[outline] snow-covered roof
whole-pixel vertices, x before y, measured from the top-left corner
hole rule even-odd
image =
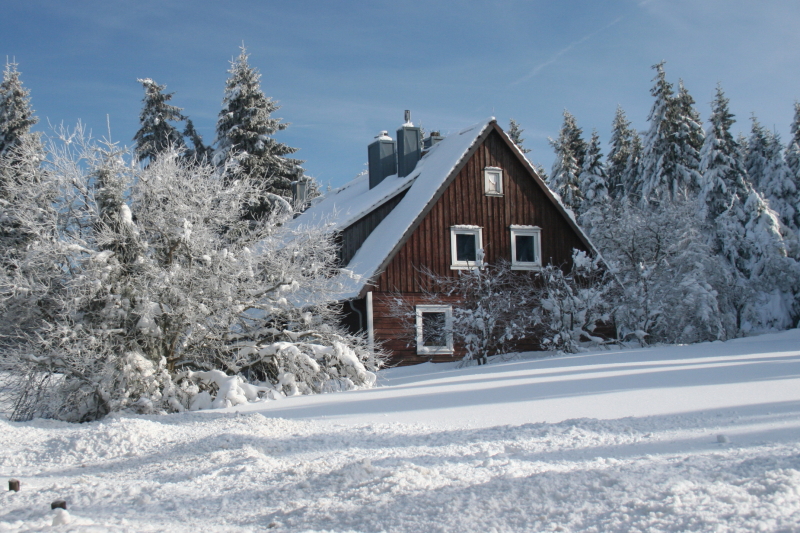
[[[407,194],[367,238],[350,262],[338,281],[342,288],[341,299],[358,297],[363,287],[373,278],[423,210],[484,132],[495,120],[494,116],[449,136],[434,145],[419,161],[411,174],[403,178],[393,175],[386,178],[372,189],[369,189],[369,174],[363,173],[344,186],[332,192],[292,222],[294,227],[326,225],[330,231],[342,230],[398,194],[407,189]]]
[[[340,299],[346,299],[360,297],[363,288],[376,276],[420,216],[449,178],[470,153],[472,148],[495,122],[494,116],[446,137],[434,145],[419,161],[411,174],[403,178],[393,175],[386,178],[373,188],[369,189],[369,177],[367,173],[363,173],[342,187],[330,193],[289,224],[298,229],[307,226],[318,227],[324,224],[329,231],[341,231],[386,202],[404,191],[408,191],[399,203],[366,239],[337,280],[341,288]],[[536,178],[545,193],[564,214],[571,226],[591,249],[595,250],[557,196],[553,194],[541,180]],[[527,163],[535,177],[535,170]],[[527,161],[520,152],[521,161]]]

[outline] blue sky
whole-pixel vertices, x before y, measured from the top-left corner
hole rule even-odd
[[[293,124],[277,138],[296,148],[310,175],[337,187],[364,169],[368,143],[382,128],[393,132],[402,122],[404,109],[411,109],[414,122],[447,134],[493,114],[505,129],[513,116],[523,127],[530,159],[549,168],[554,157],[546,139],[557,135],[565,108],[575,115],[587,138],[596,127],[606,149],[615,108],[621,104],[637,129],[646,129],[654,64],[664,59],[668,79],[676,84],[681,77],[706,121],[717,82],[722,83],[738,121],[734,130],[749,132],[751,114],[787,139],[795,101],[800,98],[800,1],[786,0],[755,2],[742,0],[480,1],[314,1],[272,2],[239,0],[182,2],[162,0],[62,2],[29,0],[4,3],[0,29],[0,54],[16,60],[41,122],[37,128],[45,132],[50,124],[84,122],[99,136],[107,135],[106,116],[110,122],[112,139],[128,145],[137,129],[143,91],[136,78],[151,77],[168,89],[208,142],[212,141],[230,61],[244,41],[252,64],[262,72],[262,89],[283,106],[276,115]]]

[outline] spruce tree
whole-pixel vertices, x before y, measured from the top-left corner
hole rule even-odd
[[[525,148],[523,144],[525,139],[520,136],[524,130],[520,128],[518,123],[512,118],[510,121],[508,132],[509,137],[520,150],[524,154],[530,152],[530,149]]]
[[[605,166],[602,160],[603,156],[601,149],[599,136],[595,129],[593,130],[584,161],[582,171],[579,177],[579,181],[584,201],[584,211],[595,205],[605,203],[608,199],[608,181]]]
[[[740,147],[733,137],[730,130],[735,121],[734,116],[729,110],[728,105],[729,101],[725,96],[721,86],[718,86],[715,98],[712,104],[712,114],[701,152],[700,170],[702,177],[700,196],[705,206],[707,217],[712,221],[729,208],[737,198],[740,202],[747,197],[749,193],[745,167],[740,156]]]
[[[191,142],[191,147],[186,142],[186,148],[183,154],[184,160],[191,161],[201,162],[210,161],[213,156],[213,148],[204,144],[202,136],[196,130],[191,119],[187,119],[186,126],[183,132],[184,137]]]
[[[23,87],[17,67],[17,63],[7,63],[3,75],[3,80],[0,84],[0,157],[4,156],[13,148],[22,142],[22,138],[30,132],[30,128],[38,122],[38,118],[34,115],[34,111],[31,106],[29,90]]]
[[[626,174],[632,155],[634,137],[638,137],[638,133],[631,127],[631,123],[627,119],[624,110],[618,105],[612,125],[612,130],[610,144],[611,148],[607,157],[607,174],[609,194],[614,198],[622,198],[625,194]]]
[[[796,231],[798,228],[796,222],[798,206],[797,200],[798,196],[797,186],[792,178],[790,170],[783,157],[783,149],[779,134],[775,132],[767,132],[764,156],[765,164],[765,169],[762,181],[762,194],[769,202],[771,208],[780,214],[782,223]]]
[[[641,202],[649,202],[658,203],[691,197],[698,187],[699,150],[702,145],[703,136],[698,114],[693,107],[694,101],[681,82],[676,96],[672,84],[667,82],[662,62],[652,66],[657,72],[651,92],[655,99],[648,118],[650,126],[645,138],[640,169],[642,183]]]
[[[793,203],[796,209],[795,213],[794,228],[800,228],[800,102],[795,102],[794,106],[795,112],[793,121],[791,125],[791,137],[785,151],[784,156],[785,161],[788,168],[789,178],[792,182],[797,192]]]
[[[136,80],[144,87],[143,109],[140,114],[140,122],[141,126],[134,136],[136,157],[140,161],[147,159],[151,162],[155,161],[159,154],[171,148],[182,150],[185,146],[181,132],[171,123],[186,120],[185,116],[181,114],[182,109],[168,103],[175,93],[164,93],[165,85],[159,85],[150,78]]]
[[[242,46],[240,55],[232,61],[223,101],[223,108],[220,112],[216,128],[216,148],[213,159],[216,166],[224,171],[228,179],[238,176],[244,176],[256,181],[259,189],[263,192],[263,196],[254,214],[263,214],[275,200],[270,195],[291,199],[291,183],[302,175],[302,161],[286,157],[298,150],[276,141],[273,136],[276,132],[286,129],[289,124],[271,116],[279,107],[273,100],[265,95],[260,86],[261,73],[249,65],[246,50]]]
[[[578,127],[574,116],[564,110],[564,122],[560,131],[559,136],[556,140],[550,139],[550,143],[556,154],[548,184],[551,189],[560,195],[563,202],[566,206],[576,211],[580,210],[582,199],[579,177],[582,171],[586,152],[586,144],[582,137],[582,130]]]
[[[767,171],[768,133],[758,121],[754,115],[752,119],[751,133],[745,144],[745,158],[744,160],[748,178],[750,182],[756,190],[763,193],[763,185],[767,180],[766,175]]]

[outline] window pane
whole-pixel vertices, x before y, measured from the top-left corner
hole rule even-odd
[[[530,235],[516,235],[516,262],[535,262],[535,257],[534,236]]]
[[[499,173],[495,172],[487,172],[488,190],[490,192],[499,192]]]
[[[422,328],[423,346],[428,347],[447,347],[446,322],[446,314],[443,312],[422,312]]]
[[[457,255],[456,260],[460,262],[476,262],[476,235],[469,233],[471,234],[456,234],[456,247]]]

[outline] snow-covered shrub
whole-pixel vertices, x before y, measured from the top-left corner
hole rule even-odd
[[[434,336],[451,333],[456,345],[464,348],[464,361],[484,361],[487,356],[511,352],[523,346],[537,345],[545,349],[577,351],[580,343],[601,341],[594,331],[600,325],[610,325],[611,315],[610,292],[619,288],[598,259],[576,251],[573,257],[573,268],[566,274],[557,266],[549,266],[534,272],[512,270],[509,262],[505,261],[479,269],[459,271],[452,276],[440,276],[428,270],[422,272],[430,283],[422,284],[431,288],[425,293],[426,303],[435,304],[446,302],[452,305],[452,321],[440,324],[440,329],[430,332]],[[399,295],[394,298],[393,313],[404,325],[406,331],[415,332],[416,308]],[[412,334],[407,340],[411,346],[417,340]]]
[[[736,318],[728,302],[730,298],[747,297],[744,287],[737,283],[734,273],[714,252],[706,239],[707,229],[696,204],[692,202],[665,203],[661,206],[635,206],[623,201],[610,207],[592,231],[592,238],[624,288],[613,315],[621,338],[637,338],[643,342],[689,343],[729,338],[736,335]]]
[[[2,389],[12,396],[13,417],[50,416],[68,420],[90,420],[124,408],[143,412],[174,411],[189,407],[195,394],[216,392],[201,372],[222,371],[282,394],[307,393],[370,386],[380,361],[360,338],[344,333],[334,326],[338,308],[328,303],[335,260],[334,244],[322,232],[289,231],[275,219],[245,220],[241,213],[259,197],[250,180],[223,180],[212,166],[185,164],[176,152],[165,153],[144,168],[128,153],[109,143],[96,145],[78,130],[50,143],[48,159],[39,173],[2,183],[3,215],[25,234],[25,245],[6,255],[8,263],[0,279],[0,317],[7,330],[0,342],[2,374],[7,382]]]
[[[536,334],[544,348],[574,353],[581,350],[581,345],[587,343],[602,343],[605,339],[597,332],[598,328],[608,329],[612,324],[614,309],[620,291],[620,287],[600,258],[590,256],[583,251],[573,250],[572,268],[566,272],[561,268],[553,265],[548,265],[538,272],[530,289],[531,299],[538,304],[531,310],[536,328]]]

